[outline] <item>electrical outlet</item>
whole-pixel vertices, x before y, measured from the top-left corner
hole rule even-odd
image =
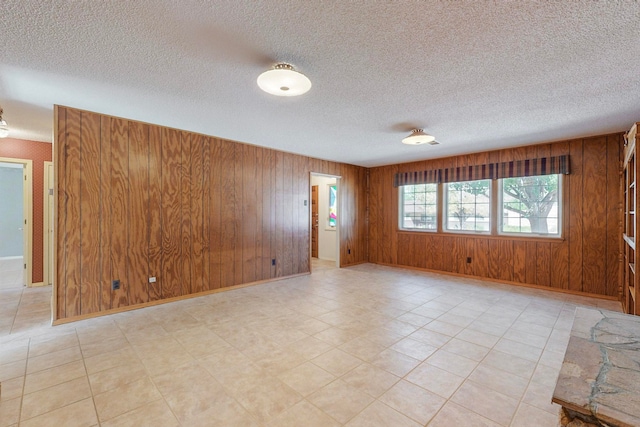
[[[467,257],[466,261],[467,263],[471,263],[472,262],[472,258],[471,257]]]
[[[276,265],[276,260],[275,258],[271,260],[271,265],[274,266]]]
[[[156,277],[149,277],[149,283],[155,283],[156,281]]]
[[[116,279],[117,280],[112,280],[112,291],[119,290],[120,288],[120,280]]]

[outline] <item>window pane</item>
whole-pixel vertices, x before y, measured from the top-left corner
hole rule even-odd
[[[510,178],[500,180],[501,196],[501,210],[502,216],[500,228],[500,233],[519,233],[553,235],[560,235],[559,218],[560,207],[559,203],[560,187],[560,175],[545,175],[541,176]]]
[[[400,217],[401,215],[400,227],[404,229],[415,229],[437,231],[437,184],[421,184],[419,185],[409,185],[400,187],[401,208]]]
[[[479,180],[477,181],[471,181],[452,183],[447,184],[446,192],[447,196],[445,212],[445,229],[451,231],[471,231],[490,232],[490,203],[491,184],[490,180]]]

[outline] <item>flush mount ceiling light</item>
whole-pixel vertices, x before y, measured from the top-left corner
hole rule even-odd
[[[427,143],[434,145],[439,144],[435,141],[435,137],[424,132],[423,129],[413,129],[411,134],[407,138],[402,139],[402,143],[409,145],[419,145]]]
[[[273,69],[264,72],[258,77],[257,82],[258,86],[265,92],[278,96],[296,96],[301,95],[309,91],[311,87],[311,81],[303,74],[294,70],[290,64],[284,63],[277,63]]]
[[[3,110],[1,106],[0,109],[0,138],[6,138],[9,134],[9,130],[8,126],[6,122],[2,117],[3,113]]]

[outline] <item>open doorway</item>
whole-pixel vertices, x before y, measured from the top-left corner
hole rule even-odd
[[[340,177],[331,175],[319,174],[311,172],[311,207],[310,211],[311,219],[311,250],[312,271],[314,266],[339,267],[339,240],[339,207],[338,203],[339,199],[339,187]]]
[[[32,161],[27,159],[0,158],[0,211],[0,289],[4,289],[31,285],[31,275],[32,255],[31,251],[32,221]]]

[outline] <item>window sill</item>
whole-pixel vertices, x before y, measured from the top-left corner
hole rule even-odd
[[[445,232],[428,231],[416,230],[396,229],[397,234],[411,234],[422,233],[420,234],[428,233],[429,235],[443,237],[460,237],[476,239],[523,241],[557,243],[561,243],[565,241],[564,236],[556,237],[542,237],[527,235],[494,235],[486,233]]]

